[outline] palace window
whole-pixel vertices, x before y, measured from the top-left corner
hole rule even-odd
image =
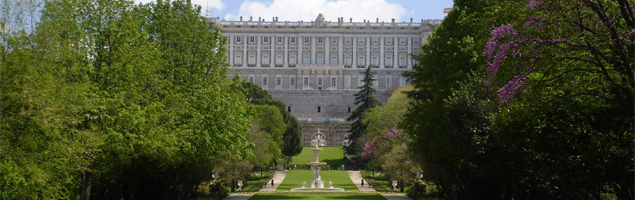
[[[336,77],[331,77],[331,87],[336,87],[337,86],[337,82],[336,79],[337,81]]]
[[[243,62],[242,57],[241,55],[235,55],[234,58],[234,62],[235,66],[242,66],[242,60]]]
[[[366,38],[360,37],[358,39],[358,43],[360,44],[364,44],[364,39]]]
[[[399,38],[400,41],[399,41],[401,45],[405,45],[406,43],[406,38]]]
[[[357,64],[358,68],[365,68],[365,57],[363,56],[358,56],[358,59]]]
[[[263,54],[262,59],[262,64],[261,62],[262,67],[269,67],[270,62],[269,59],[270,61],[269,55]]]
[[[281,77],[276,77],[276,85],[279,86],[281,85]]]
[[[256,62],[255,55],[249,55],[248,60],[248,64],[250,67],[254,67],[256,64]]]
[[[391,86],[392,84],[392,78],[391,77],[387,77],[386,80],[386,86]]]
[[[349,77],[345,77],[344,82],[345,86],[350,87],[351,85],[351,80],[350,82],[351,78]]]
[[[250,43],[254,43],[255,41],[255,37],[251,36],[253,37],[250,37]]]
[[[304,42],[305,44],[309,44],[310,42],[310,38],[308,37],[304,37]]]
[[[323,38],[322,37],[318,37],[318,44],[322,44],[323,42]]]
[[[304,83],[303,86],[305,89],[309,87],[309,77],[304,77],[303,82]]]
[[[241,36],[237,36],[236,38],[236,42],[239,43],[241,42],[242,37]]]
[[[406,56],[403,56],[403,55],[399,57],[399,68],[403,68],[407,67],[406,58]]]
[[[254,77],[249,77],[249,81],[250,83],[254,83]]]
[[[269,41],[269,37],[263,37],[263,41],[264,43],[268,43]]]
[[[386,68],[392,68],[393,64],[393,56],[391,55],[387,56],[386,57],[386,62],[385,64]]]
[[[289,65],[294,66],[297,64],[297,59],[296,55],[290,55],[289,58]]]
[[[268,77],[262,77],[262,85],[265,86],[268,84]]]
[[[338,63],[337,56],[331,56],[331,60],[330,64],[333,65],[337,65]]]
[[[295,44],[296,42],[296,37],[291,37],[290,39],[290,43]]]
[[[404,78],[399,78],[399,86],[401,87],[405,86],[406,82],[406,79]]]
[[[378,44],[378,38],[374,37],[372,39],[372,44],[374,45]]]
[[[277,43],[282,43],[282,37],[277,37]]]
[[[379,60],[377,56],[373,56],[371,60],[372,64],[372,67],[376,68],[379,67]]]
[[[351,38],[350,37],[346,37],[345,40],[345,44],[351,44]]]
[[[283,56],[279,54],[277,54],[275,59],[275,63],[276,67],[282,67],[283,65]]]
[[[336,44],[337,42],[337,38],[333,37],[332,39],[331,37],[331,44]]]
[[[290,84],[291,86],[295,85],[295,77],[291,77],[290,80]]]
[[[307,65],[311,64],[310,55],[304,55],[303,60],[303,65]]]
[[[322,86],[323,81],[322,78],[323,77],[318,77],[317,80],[318,84],[317,82],[318,86]]]
[[[390,38],[385,38],[387,46],[388,45],[392,45],[393,38],[388,37]]]

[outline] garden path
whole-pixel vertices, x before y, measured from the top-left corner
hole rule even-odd
[[[271,180],[268,181],[268,183],[267,187],[263,187],[260,191],[271,192],[275,192],[278,187],[282,182],[286,176],[287,172],[287,170],[283,170],[285,171],[275,171],[275,172],[272,179],[274,180],[274,184],[275,185],[271,186]]]
[[[360,171],[348,171],[350,177],[354,184],[356,185],[360,192],[374,192],[375,190],[374,188],[370,187],[367,186],[369,185],[365,182],[364,186],[361,185],[362,177]]]
[[[388,200],[413,200],[407,196],[406,196],[402,194],[382,194],[382,196],[386,198]]]
[[[231,195],[223,199],[224,200],[246,200],[252,197],[255,194],[234,194],[232,195]]]

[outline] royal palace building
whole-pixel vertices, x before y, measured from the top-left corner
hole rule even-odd
[[[245,80],[257,84],[270,93],[274,99],[284,102],[289,112],[299,120],[303,131],[303,146],[312,145],[313,138],[320,137],[326,146],[341,146],[347,144],[346,135],[351,123],[345,120],[356,107],[354,103],[354,94],[358,92],[362,82],[364,70],[370,65],[377,79],[373,85],[378,91],[374,97],[385,103],[395,89],[408,83],[407,79],[401,76],[402,72],[410,70],[415,62],[409,56],[420,52],[422,43],[432,32],[432,26],[440,24],[441,20],[422,20],[418,22],[389,22],[372,21],[354,22],[351,18],[347,23],[342,17],[336,22],[325,21],[321,13],[315,21],[305,22],[279,21],[275,18],[270,21],[249,19],[237,21],[222,21],[218,18],[209,18],[221,31],[222,36],[226,38],[227,61],[234,67],[229,70],[228,74],[231,79],[238,74]]]

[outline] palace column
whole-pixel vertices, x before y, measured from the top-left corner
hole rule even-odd
[[[311,59],[309,64],[316,64],[316,48],[317,38],[315,37],[310,37],[310,40],[309,40],[311,44]]]
[[[288,67],[289,65],[288,66],[289,61],[288,52],[288,42],[289,38],[290,37],[286,36],[282,38],[284,38],[284,41],[282,42],[284,47],[284,51],[283,64],[284,67]]]
[[[330,60],[330,37],[326,36],[324,40],[325,44],[325,54],[324,58],[325,60],[324,64],[327,65],[332,65],[332,64]]]
[[[380,47],[379,64],[379,68],[385,68],[384,63],[384,42],[385,40],[383,36],[381,37],[379,37]]]
[[[302,46],[304,39],[303,41],[303,37],[299,36],[298,37],[296,41],[298,44],[298,55],[296,57],[296,65],[303,65],[303,56],[302,51],[303,53],[303,46]]]
[[[409,37],[407,39],[408,57],[406,57],[407,61],[407,69],[412,69],[412,62],[410,56],[412,53],[412,46],[411,48],[412,39],[413,38]]]
[[[233,45],[234,47],[234,42],[233,38],[235,38],[231,35],[228,36],[228,41],[226,41],[230,44],[229,47],[229,61],[228,61],[231,66],[235,65],[234,64],[234,49]]]
[[[398,44],[400,41],[399,42],[399,37],[393,37],[393,52],[394,50],[393,59],[393,68],[397,68],[399,67]]]
[[[356,65],[357,58],[357,54],[356,54],[357,49],[356,45],[358,41],[357,42],[357,37],[352,37],[351,39],[353,44],[353,48],[351,49],[353,49],[351,59],[352,60],[351,65],[352,68],[357,68],[357,63]]]
[[[343,53],[343,45],[344,41],[342,36],[340,36],[338,40],[338,51],[339,55],[338,60],[339,62],[338,63],[339,65],[343,65],[344,64]]]
[[[256,63],[256,67],[261,67],[261,38],[262,38],[261,36],[257,36],[256,39],[257,46]]]
[[[248,55],[247,54],[247,36],[245,35],[243,35],[242,41],[244,45],[243,50],[243,64],[242,62],[243,67],[247,66],[247,59]]]
[[[365,40],[366,46],[366,60],[364,68],[365,68],[369,65],[371,64],[370,61],[370,57],[371,57],[370,53],[370,49],[371,37],[366,37],[366,42]]]

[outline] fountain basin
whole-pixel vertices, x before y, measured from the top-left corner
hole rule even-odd
[[[342,188],[292,188],[291,191],[294,192],[343,192],[346,191]]]

